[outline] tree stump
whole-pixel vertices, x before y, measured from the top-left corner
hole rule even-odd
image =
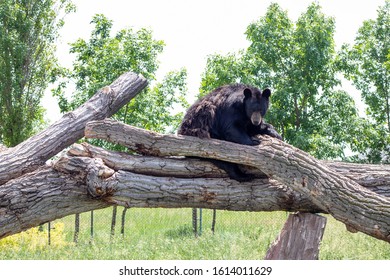
[[[320,243],[322,239],[326,223],[326,218],[316,214],[299,212],[295,214],[290,214],[282,230],[278,237],[271,246],[268,251],[265,258],[267,260],[318,260]]]

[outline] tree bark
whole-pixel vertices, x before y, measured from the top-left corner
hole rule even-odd
[[[0,238],[17,233],[30,228],[71,214],[80,213],[96,209],[104,208],[108,206],[106,202],[92,199],[88,193],[87,188],[84,182],[75,176],[58,172],[50,167],[43,167],[31,173],[8,182],[0,187]]]
[[[100,90],[88,101],[77,109],[64,115],[61,119],[53,124],[48,128],[18,145],[12,148],[0,152],[0,185],[12,179],[34,170],[43,165],[45,161],[52,157],[84,136],[84,130],[86,123],[92,120],[96,120],[103,119],[112,115],[127,103],[147,85],[147,80],[143,77],[130,72],[124,74],[109,86],[105,87]]]
[[[207,140],[186,136],[163,135],[128,126],[108,119],[102,121],[94,121],[87,124],[85,133],[86,137],[104,139],[123,145],[136,152],[156,156],[191,156],[216,159],[251,166],[259,169],[269,177],[278,181],[290,187],[298,193],[309,198],[312,203],[338,220],[346,224],[349,229],[359,231],[383,240],[390,241],[390,198],[378,195],[346,177],[336,172],[308,154],[286,143],[270,137],[262,137],[262,143],[258,146],[245,146],[229,142],[228,148],[225,141]]]
[[[326,223],[326,218],[315,214],[307,213],[299,213],[295,214],[290,214],[279,236],[271,246],[267,252],[265,259],[268,260],[318,260],[320,243],[322,239]]]
[[[0,209],[2,213],[0,217],[0,238],[49,221],[69,215],[107,207],[113,205],[120,205],[128,207],[160,207],[169,208],[194,207],[211,208],[242,211],[296,211],[325,212],[314,204],[305,196],[300,195],[289,188],[272,179],[265,178],[260,172],[257,179],[251,182],[241,183],[228,179],[224,173],[209,162],[196,159],[143,157],[117,152],[112,152],[84,143],[82,145],[76,144],[68,151],[69,157],[62,157],[53,167],[46,167],[20,178],[10,181],[0,189]],[[209,178],[201,178],[202,171]],[[136,174],[133,172],[144,173],[149,175]],[[89,186],[90,182],[96,182]],[[210,178],[214,176],[220,178]]]
[[[253,182],[240,183],[226,178],[196,178],[162,177],[133,173],[124,169],[114,170],[105,165],[104,159],[78,156],[74,157],[64,157],[58,161],[54,167],[58,172],[71,174],[84,181],[91,196],[106,202],[110,205],[119,205],[127,207],[136,207],[188,208],[192,207],[244,211],[271,211],[291,209],[298,212],[303,206],[305,211],[311,209],[312,204],[306,200],[310,204],[304,205],[305,201],[297,197],[297,202],[291,197],[292,192],[287,188],[279,184],[271,185],[268,178],[254,180]],[[137,172],[142,172],[143,168],[139,168]],[[150,170],[148,163],[145,170]]]
[[[68,156],[79,156],[97,158],[101,158],[108,167],[117,171],[120,170],[147,175],[159,177],[200,178],[228,178],[228,175],[209,161],[195,158],[175,157],[157,157],[142,155],[137,155],[121,152],[110,151],[85,143],[72,145],[68,152]],[[390,197],[390,165],[359,164],[327,161],[320,162],[325,165],[377,194]],[[267,176],[259,169],[243,166],[246,172],[252,174],[258,179],[264,179],[271,187],[282,188],[282,184],[275,180],[269,180]],[[298,204],[308,204],[303,202],[304,198],[300,195],[301,199]]]

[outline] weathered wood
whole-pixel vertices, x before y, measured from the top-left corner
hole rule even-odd
[[[329,168],[316,159],[304,152],[279,140],[266,137],[262,137],[262,143],[258,146],[244,146],[233,143],[227,144],[223,141],[198,139],[193,137],[185,136],[163,135],[128,126],[121,123],[106,119],[102,121],[96,121],[88,123],[85,133],[86,137],[104,139],[120,144],[140,153],[156,156],[192,156],[216,159],[251,166],[259,169],[267,175],[290,187],[300,194],[307,197],[318,207],[344,223],[350,228],[389,242],[390,238],[390,198],[378,195],[364,188],[355,182]]]
[[[251,182],[241,183],[225,178],[200,178],[194,179],[188,178],[160,177],[138,174],[122,170],[115,171],[104,165],[103,161],[95,158],[79,157],[64,157],[55,164],[54,168],[58,171],[71,174],[87,184],[88,192],[94,197],[112,204],[128,207],[169,208],[211,208],[242,211],[271,211],[302,208],[306,211],[313,204],[306,205],[298,197],[296,201],[288,188],[276,185],[275,187],[269,184],[269,179],[259,179]],[[278,191],[279,186],[283,189]]]
[[[92,199],[88,193],[85,183],[77,176],[61,173],[49,167],[43,167],[29,174],[12,180],[0,187],[0,238],[8,236],[39,225],[71,214],[80,213],[109,206],[106,202],[99,200]]]
[[[345,176],[368,189],[373,191],[378,194],[390,197],[389,188],[390,190],[390,165],[376,164],[363,164],[349,163],[334,161],[322,161],[323,164],[337,172]]]
[[[85,143],[72,145],[68,151],[68,155],[73,156],[81,156],[86,157],[101,158],[108,167],[117,171],[120,170],[152,176],[165,177],[190,178],[228,178],[227,174],[210,162],[205,160],[192,158],[178,157],[160,157],[133,155],[128,153],[111,151]],[[377,194],[390,197],[390,166],[369,164],[358,164],[326,161],[322,161],[321,163],[335,170],[340,174],[347,177]],[[258,179],[265,179],[269,178],[260,170],[255,168],[247,168],[243,167],[247,173],[254,175]],[[276,187],[282,186],[282,184],[275,180],[266,180]],[[300,195],[302,199],[308,199]]]
[[[100,90],[88,101],[83,105],[71,112],[64,115],[61,119],[50,126],[46,129],[18,145],[0,152],[0,185],[12,179],[34,170],[43,165],[45,161],[52,157],[84,136],[84,130],[86,123],[92,120],[96,120],[103,119],[112,115],[137,94],[148,84],[144,77],[129,72],[124,74],[109,86],[105,87]]]
[[[279,192],[268,183],[268,179],[260,179],[249,183],[241,184],[227,178],[199,178],[195,179],[187,178],[159,177],[138,174],[121,170],[115,171],[106,166],[101,159],[85,157],[63,157],[52,167],[45,167],[8,182],[0,188],[0,238],[25,230],[31,227],[69,215],[107,207],[114,205],[133,207],[191,208],[193,207],[212,208],[242,211],[266,211],[296,209],[308,209],[312,204],[308,205],[296,204],[302,201],[297,197],[295,201],[294,195],[290,189],[282,186]]]
[[[266,178],[260,173],[259,178],[251,182],[240,184],[227,178],[210,163],[194,159],[179,159],[132,156],[124,153],[109,152],[99,148],[85,144],[74,146],[69,152],[71,158],[63,157],[55,165],[55,171],[47,167],[11,181],[0,188],[0,212],[5,215],[0,215],[0,236],[2,237],[57,218],[71,214],[97,209],[113,205],[122,205],[128,207],[167,207],[171,208],[190,207],[196,207],[245,211],[272,211],[276,210],[326,212],[326,210],[313,203],[309,198],[274,180]],[[193,179],[192,177],[201,176],[202,171],[210,176],[215,175],[221,178],[201,178]],[[222,142],[218,144],[221,149],[228,149],[232,143]],[[134,174],[144,172],[149,175]],[[186,149],[182,142],[180,145]],[[59,211],[53,209],[64,209]]]
[[[123,170],[146,175],[162,177],[195,178],[227,178],[227,174],[210,162],[192,158],[177,157],[175,158],[160,157],[133,155],[128,153],[111,151],[85,143],[80,144],[73,144],[67,153],[71,156],[77,156],[97,158],[101,158],[107,166],[115,170]],[[266,178],[265,174],[259,172],[257,177],[262,178]]]
[[[267,260],[317,260],[319,256],[319,249],[325,228],[326,222],[326,218],[317,214],[305,213],[297,213],[295,214],[290,214],[281,232],[278,237],[270,247],[265,258]]]

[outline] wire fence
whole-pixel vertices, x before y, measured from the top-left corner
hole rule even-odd
[[[204,231],[211,231],[214,235],[218,230],[221,232],[227,230],[239,230],[245,228],[245,225],[252,226],[253,223],[263,224],[262,219],[264,219],[264,212],[240,212],[205,209],[145,209],[127,208],[120,206],[114,206],[109,208],[72,215],[47,224],[40,226],[40,230],[47,230],[48,245],[51,245],[51,233],[57,223],[64,223],[64,231],[67,239],[77,243],[81,240],[95,240],[100,235],[109,236],[110,239],[131,235],[138,231],[157,231],[168,230],[179,227],[183,230],[185,230],[187,235],[191,235],[195,238],[202,236]],[[265,220],[273,221],[273,218],[269,217]],[[283,217],[279,224],[283,223]]]
[[[125,236],[126,214],[129,208],[122,207],[118,210],[118,206],[113,206],[112,211],[111,222],[106,216],[104,220],[101,220],[97,222],[106,224],[110,222],[110,236],[114,237],[117,231],[117,224],[120,224],[120,235]],[[193,208],[192,211],[192,230],[195,237],[201,236],[203,228],[203,209]],[[80,235],[80,218],[81,214],[75,214],[67,217],[67,230],[69,231],[71,227],[69,220],[70,217],[74,217],[73,243],[78,243]],[[94,240],[95,230],[95,211],[89,211],[89,228],[90,238]],[[49,222],[47,225],[48,241],[48,245],[52,244],[51,243],[51,231],[53,228],[53,223]],[[211,229],[213,233],[215,232],[216,218],[216,209],[213,210]],[[44,229],[44,225],[40,225],[40,230]],[[120,213],[120,219],[118,222],[118,212]],[[84,215],[88,213],[83,213]]]

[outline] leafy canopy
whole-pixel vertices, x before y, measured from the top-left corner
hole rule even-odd
[[[356,143],[361,153],[359,159],[370,162],[390,162],[390,66],[390,1],[387,0],[384,5],[378,9],[378,14],[376,20],[370,20],[364,21],[358,32],[353,45],[343,45],[338,58],[338,66],[360,91],[364,102],[367,106],[367,115],[369,118],[361,129],[363,133],[359,133],[359,139]]]
[[[351,143],[351,136],[354,130],[354,126],[359,120],[353,99],[344,91],[335,89],[340,83],[334,66],[336,55],[334,41],[335,24],[334,19],[323,14],[319,5],[313,2],[295,23],[290,20],[287,13],[279,5],[274,3],[269,6],[265,15],[248,26],[246,33],[250,45],[246,50],[242,50],[237,53],[230,53],[225,56],[218,54],[209,57],[202,80],[201,90],[202,94],[214,88],[227,83],[241,82],[255,85],[261,88],[272,87],[273,93],[270,111],[267,116],[269,122],[273,124],[287,142],[310,153],[319,158],[329,158],[344,157],[344,151]]]
[[[186,91],[186,78],[187,74],[185,69],[168,73],[162,82],[155,82],[155,75],[159,64],[157,57],[163,50],[164,42],[153,38],[151,30],[143,28],[136,31],[130,28],[120,30],[113,36],[111,32],[113,22],[103,15],[99,14],[93,17],[91,23],[94,27],[88,40],[80,39],[71,44],[71,52],[77,56],[71,69],[58,69],[64,76],[53,94],[58,97],[60,109],[64,112],[69,111],[79,106],[92,96],[97,90],[106,85],[110,84],[124,72],[131,71],[141,74],[149,80],[155,86],[149,87],[131,101],[113,117],[119,120],[137,126],[160,132],[172,131],[178,126],[182,114],[173,112],[178,106],[186,106],[184,95]],[[74,84],[74,93],[70,98],[66,93],[72,81]]]
[[[1,0],[0,5],[0,141],[9,146],[14,146],[31,136],[42,123],[44,110],[40,105],[40,101],[47,86],[51,79],[50,72],[55,67],[57,62],[54,55],[55,49],[55,42],[58,37],[59,30],[63,24],[63,16],[73,11],[74,7],[70,0]]]

